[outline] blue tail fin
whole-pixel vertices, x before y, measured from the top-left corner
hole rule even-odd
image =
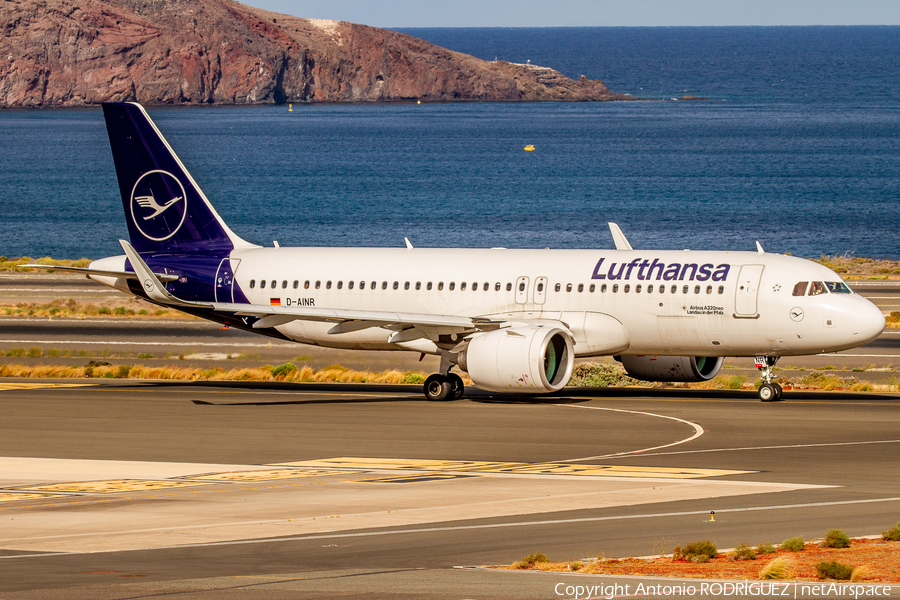
[[[202,252],[226,255],[236,247],[250,247],[254,246],[235,235],[222,220],[145,111],[142,106],[134,103],[105,103],[103,108],[132,246],[140,253],[165,253]]]

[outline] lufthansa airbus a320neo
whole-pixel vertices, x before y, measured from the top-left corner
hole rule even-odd
[[[634,250],[617,225],[611,224],[616,250],[425,249],[421,248],[303,248],[261,247],[241,239],[223,221],[140,104],[116,102],[103,107],[131,242],[120,241],[125,254],[98,260],[80,271],[101,283],[161,305],[244,330],[306,344],[353,349],[410,351],[440,356],[440,370],[426,379],[423,392],[431,400],[455,399],[463,395],[463,381],[452,369],[466,371],[476,387],[489,391],[537,394],[561,390],[570,378],[575,358],[614,355],[632,377],[653,381],[701,381],[715,377],[725,357],[754,357],[763,379],[758,395],[763,402],[781,399],[782,389],[774,380],[773,367],[780,357],[839,351],[874,341],[886,324],[881,310],[851,290],[834,271],[808,260],[764,252],[728,252]]]

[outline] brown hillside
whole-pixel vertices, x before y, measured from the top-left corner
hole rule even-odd
[[[601,81],[582,78],[576,82],[549,68],[479,60],[400,33],[344,22],[303,19],[257,9],[229,0],[5,0],[0,3],[0,107],[86,106],[106,101],[136,101],[147,104],[254,103],[369,101],[481,101],[614,100],[631,98],[611,93]]]

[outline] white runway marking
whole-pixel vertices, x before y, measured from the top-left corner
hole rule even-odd
[[[507,528],[516,527],[539,526],[655,518],[709,515],[709,510],[673,512],[543,520],[539,521],[520,521],[501,523],[401,529],[361,532],[337,533],[326,533],[310,535],[200,543],[117,550],[112,552],[159,550],[241,545],[286,542],[373,537],[380,536]],[[888,497],[856,500],[761,506],[716,510],[718,515],[724,514],[776,510],[782,510],[837,506],[845,506],[889,502],[900,502],[900,497]],[[0,560],[54,556],[111,553],[107,550],[89,551],[55,552],[0,556]]]
[[[654,453],[644,455],[648,456],[677,455],[684,454],[726,452],[757,450],[782,449],[795,448],[810,448],[836,446],[847,446],[877,444],[900,444],[900,440],[878,440],[876,441],[842,442],[834,443],[822,443],[768,446],[752,447],[726,448],[664,452]],[[610,458],[618,458],[614,454],[607,457]]]
[[[645,453],[654,450],[661,449],[678,445],[692,441],[702,436],[705,432],[701,426],[695,423],[679,418],[647,412],[616,409],[601,407],[566,404],[558,404],[554,406],[601,410],[640,415],[672,420],[678,422],[685,424],[693,428],[695,433],[690,437],[667,444],[648,448],[605,455],[563,460],[558,462],[574,462],[618,457]]]

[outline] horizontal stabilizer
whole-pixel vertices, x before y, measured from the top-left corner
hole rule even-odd
[[[40,264],[19,265],[20,268],[34,268],[76,273],[80,274],[122,278],[126,279],[139,280],[138,276],[135,272],[106,270],[79,267],[61,266],[46,265]],[[162,282],[170,282],[178,279],[178,275],[153,273]]]

